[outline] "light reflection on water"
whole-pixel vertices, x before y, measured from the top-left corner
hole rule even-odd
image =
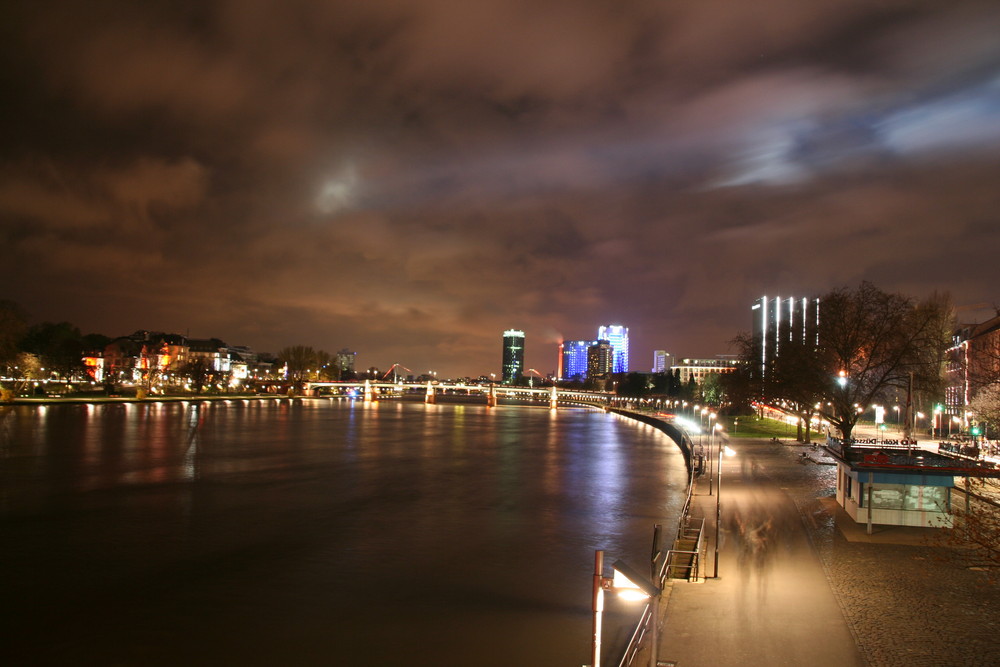
[[[648,556],[652,524],[674,525],[685,480],[683,459],[671,441],[654,429],[596,411],[383,402],[373,404],[283,400],[50,407],[45,411],[15,406],[3,416],[0,504],[5,565],[0,574],[5,599],[24,600],[16,614],[5,610],[5,626],[17,640],[14,657],[43,656],[39,663],[77,663],[84,648],[90,664],[244,664],[579,665],[588,661],[590,581],[594,548],[642,565]]]

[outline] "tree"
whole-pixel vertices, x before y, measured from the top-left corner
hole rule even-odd
[[[618,381],[617,390],[617,394],[621,396],[636,397],[640,397],[645,396],[648,391],[648,385],[647,378],[644,374],[636,372],[630,372],[628,373],[621,373],[614,376]]]
[[[724,398],[724,389],[720,378],[721,374],[716,372],[706,374],[701,383],[700,387],[703,400],[707,403],[714,405],[721,405]]]
[[[965,503],[953,499],[951,510],[951,529],[942,531],[938,540],[944,545],[959,548],[948,550],[949,557],[955,559],[961,566],[983,570],[993,583],[1000,579],[1000,506],[995,499],[1000,498],[1000,480],[993,478],[966,478]]]
[[[751,405],[755,398],[759,398],[754,390],[755,383],[751,380],[750,365],[744,359],[744,363],[738,364],[732,372],[721,374],[720,383],[727,401],[726,411],[730,414],[737,415],[749,414],[753,411]]]
[[[2,399],[6,401],[12,399],[15,395],[23,393],[31,383],[44,379],[45,375],[40,358],[34,354],[20,351],[15,358],[8,374],[12,379],[4,390],[8,394]]]
[[[654,394],[663,395],[670,395],[670,390],[671,376],[669,373],[657,372],[652,375],[651,380],[651,389]]]
[[[689,401],[696,401],[700,402],[701,398],[698,384],[697,383],[693,376],[688,379],[687,384],[684,384],[681,390],[681,396]]]
[[[19,344],[26,330],[26,314],[20,306],[12,301],[0,300],[0,372],[4,377],[11,378],[10,382],[17,382],[18,375],[15,371],[15,367],[18,366]],[[15,391],[15,387],[3,386],[8,392]],[[9,400],[13,395],[5,395],[3,400]]]
[[[20,350],[20,343],[28,326],[27,319],[23,308],[12,301],[0,301],[0,361],[3,365],[3,370],[7,372],[8,366],[12,366]],[[3,373],[9,376],[10,372]]]
[[[149,394],[163,375],[165,368],[161,362],[167,346],[160,340],[147,342],[142,345],[139,358],[140,388],[144,394]]]
[[[916,388],[935,395],[942,389],[942,369],[953,318],[947,297],[935,295],[923,302],[915,303],[908,297],[883,292],[870,283],[864,282],[855,290],[839,289],[821,297],[817,352],[820,362],[820,413],[840,431],[847,445],[850,441],[852,431],[862,411],[875,402],[889,398],[892,393],[906,389],[912,376]]]
[[[335,360],[332,355],[322,350],[316,350],[314,359],[318,380],[325,381],[336,380],[339,376],[339,370]]]
[[[832,371],[824,366],[822,356],[816,352],[815,324],[808,326],[804,337],[786,339],[782,344],[779,352],[769,369],[770,374],[765,383],[773,395],[782,399],[786,409],[798,416],[797,431],[797,440],[808,443],[812,441],[809,425],[824,399],[822,390]]]
[[[200,394],[205,385],[209,383],[212,377],[212,370],[209,364],[205,358],[199,356],[189,360],[181,367],[180,372],[187,377],[191,387]]]
[[[332,358],[330,354],[322,350],[316,350],[308,346],[298,345],[282,349],[277,355],[279,360],[287,365],[288,378],[294,381],[297,389],[301,387],[302,383],[316,377],[328,377],[332,374],[329,368]],[[378,377],[377,369],[373,369],[372,377]]]
[[[787,322],[779,332],[780,345],[778,355],[772,355],[763,365],[759,357],[760,342],[744,332],[739,334],[733,342],[738,349],[741,362],[736,372],[728,374],[727,380],[735,389],[745,391],[746,395],[768,403],[777,404],[798,417],[798,441],[811,442],[811,433],[808,427],[823,396],[823,389],[828,373],[816,345],[816,324],[806,323],[805,331],[792,335]]]
[[[84,350],[83,337],[79,329],[68,322],[53,323],[46,322],[29,327],[21,343],[21,350],[38,356],[46,369],[56,373],[64,378],[69,378],[83,373],[84,367],[82,359]]]
[[[991,429],[995,437],[1000,431],[1000,385],[990,385],[980,389],[970,403],[968,407],[973,413],[980,424],[985,423],[987,429]],[[984,436],[989,435],[984,430]]]

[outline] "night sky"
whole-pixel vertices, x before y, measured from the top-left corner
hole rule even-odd
[[[0,71],[4,92],[0,145],[1,297],[23,304],[32,322],[68,320],[84,330],[114,336],[147,329],[210,337],[272,353],[292,344],[357,351],[358,367],[401,365],[453,377],[499,372],[502,330],[516,327],[527,331],[527,367],[555,371],[558,339],[593,338],[600,323],[630,326],[633,370],[650,370],[654,348],[685,357],[726,353],[736,332],[750,329],[750,304],[761,295],[812,295],[870,280],[883,289],[920,297],[949,291],[962,319],[974,319],[1000,299],[1000,3],[926,0],[471,0],[41,2],[6,1],[0,11]]]

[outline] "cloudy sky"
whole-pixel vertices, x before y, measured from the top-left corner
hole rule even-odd
[[[403,365],[420,374],[473,375],[499,371],[502,329],[519,327],[527,332],[527,365],[545,373],[555,369],[558,339],[593,338],[600,323],[630,326],[633,370],[649,370],[654,348],[689,357],[726,353],[735,333],[750,328],[750,302],[762,295],[811,295],[864,281],[917,297],[947,290],[965,318],[1000,301],[1000,3],[924,0],[305,0],[12,2],[0,9],[0,68],[5,98],[0,140],[0,296],[25,305],[33,321],[64,321],[113,337],[142,328],[213,337],[271,352],[292,344],[357,351],[359,367]]]

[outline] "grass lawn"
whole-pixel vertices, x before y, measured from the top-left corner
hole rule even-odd
[[[760,418],[754,415],[745,415],[735,418],[739,424],[734,424],[734,417],[723,417],[719,419],[727,431],[732,437],[754,438],[770,438],[775,437],[781,440],[794,440],[797,433],[796,427],[784,422],[767,418]],[[813,439],[823,434],[813,431]]]

